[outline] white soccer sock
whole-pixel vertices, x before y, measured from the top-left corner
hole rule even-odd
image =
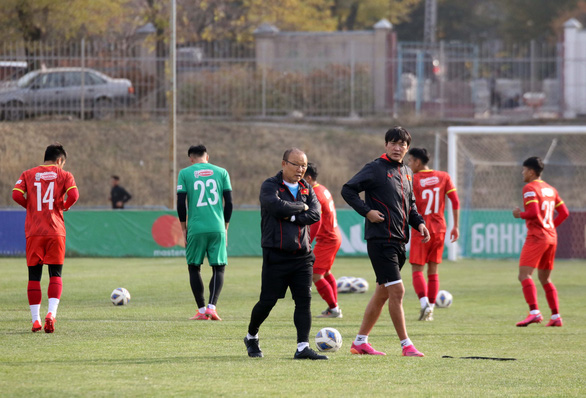
[[[336,307],[330,309],[333,311],[339,311],[339,307],[337,304]]]
[[[419,299],[422,310],[423,309],[427,306],[430,305],[428,298],[429,297],[423,297]]]
[[[53,317],[56,317],[58,307],[60,300],[61,299],[55,298],[49,298],[48,309],[48,313],[51,313]]]
[[[33,323],[38,320],[40,323],[41,318],[40,317],[40,304],[35,304],[37,305],[29,305],[31,313],[32,321]]]
[[[359,345],[363,344],[368,343],[368,335],[357,335],[355,341],[353,342],[357,345]]]
[[[258,339],[258,334],[254,335],[254,336],[249,334],[248,332],[247,335],[248,336],[246,336],[248,340],[257,339]]]
[[[552,318],[550,319],[555,320],[561,317],[559,314],[555,314],[550,317]]]
[[[212,304],[208,304],[207,307],[208,308],[212,309],[213,310],[217,309],[216,308],[216,306]]]
[[[413,344],[409,338],[408,338],[404,340],[401,340],[401,347],[405,347],[409,346]]]
[[[540,314],[540,310],[531,310],[530,313],[532,315]]]
[[[204,314],[206,309],[206,307],[202,307],[198,309],[199,313]]]
[[[307,347],[309,347],[309,343],[307,342],[302,342],[297,344],[297,349],[300,353],[302,351]]]

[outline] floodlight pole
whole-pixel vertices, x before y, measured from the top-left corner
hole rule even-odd
[[[170,94],[168,99],[170,104],[169,109],[169,158],[171,165],[171,202],[170,200],[172,210],[176,210],[177,199],[176,198],[176,178],[177,174],[176,169],[176,99],[177,99],[176,94],[177,83],[176,76],[176,0],[171,0],[170,23],[171,38],[170,39]]]

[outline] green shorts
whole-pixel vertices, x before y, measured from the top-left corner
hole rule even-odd
[[[189,235],[187,236],[186,259],[188,264],[202,265],[205,255],[207,254],[208,261],[211,266],[217,266],[226,265],[227,263],[226,236],[224,232],[218,232],[216,233],[205,233]]]

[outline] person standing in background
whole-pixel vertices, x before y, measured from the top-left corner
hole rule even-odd
[[[116,175],[111,175],[111,183],[112,187],[109,199],[111,201],[113,209],[123,209],[126,202],[128,202],[132,197],[123,187],[119,185],[120,177]]]
[[[342,312],[338,305],[337,296],[337,283],[335,278],[331,271],[336,255],[341,245],[342,241],[341,233],[338,226],[335,205],[330,191],[324,186],[317,182],[318,173],[317,166],[310,162],[303,178],[312,186],[321,206],[321,217],[320,221],[315,223],[310,226],[310,242],[316,241],[313,249],[315,260],[313,268],[313,281],[320,295],[328,305],[328,308],[319,315],[318,318],[343,318]]]
[[[435,302],[440,286],[438,270],[438,266],[442,261],[446,229],[446,223],[444,215],[446,196],[451,200],[453,214],[453,225],[450,234],[451,242],[455,242],[459,236],[459,201],[456,189],[448,173],[441,171],[431,170],[427,165],[430,159],[427,150],[423,148],[413,148],[409,151],[408,164],[414,173],[413,180],[413,189],[418,210],[423,217],[431,237],[429,242],[423,243],[421,238],[414,233],[412,237],[409,255],[409,260],[412,265],[412,277],[414,289],[420,301],[421,308],[419,321],[432,321]],[[428,280],[427,284],[423,273],[426,262],[428,266]]]
[[[521,283],[524,296],[529,308],[530,312],[526,319],[517,323],[517,327],[525,327],[532,323],[540,323],[543,318],[538,307],[537,292],[532,276],[534,270],[538,268],[538,277],[545,291],[547,301],[552,314],[551,318],[546,327],[562,327],[562,319],[559,313],[559,306],[557,290],[550,277],[554,266],[555,254],[557,247],[557,233],[556,229],[569,215],[569,211],[555,188],[540,178],[545,166],[539,157],[530,157],[523,162],[522,172],[523,180],[526,184],[523,189],[524,213],[517,207],[513,209],[513,217],[526,220],[527,232],[526,240],[522,249],[519,261],[519,273],[518,278]],[[554,219],[554,210],[558,213]]]

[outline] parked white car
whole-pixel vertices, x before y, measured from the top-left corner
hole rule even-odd
[[[83,112],[84,117],[93,117],[98,119],[111,118],[124,106],[130,105],[134,100],[134,89],[129,79],[112,78],[95,70],[87,68],[49,68],[33,71],[23,76],[16,82],[0,87],[0,120],[20,120],[38,115],[51,114],[72,114],[80,116]]]

